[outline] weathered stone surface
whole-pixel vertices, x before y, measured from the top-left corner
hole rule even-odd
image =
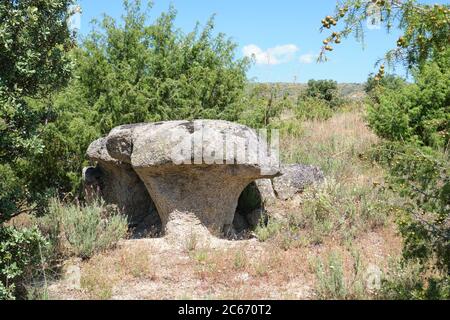
[[[70,290],[79,290],[81,287],[81,267],[80,267],[82,262],[81,258],[72,258],[63,262],[61,273],[62,280],[65,284],[66,288]]]
[[[143,183],[133,169],[130,164],[124,163],[111,157],[108,152],[106,146],[107,139],[100,139],[93,142],[88,149],[87,154],[90,159],[97,162],[97,166],[85,168],[83,174],[86,196],[88,197],[101,196],[107,203],[116,205],[129,219],[129,225],[134,226],[139,225],[145,218],[149,224],[148,218],[151,217],[151,223],[156,225],[160,222],[154,204],[149,195]]]
[[[155,204],[164,227],[171,226],[171,220],[182,221],[180,214],[184,213],[189,216],[194,216],[205,226],[212,230],[225,230],[232,224],[239,197],[244,188],[256,179],[275,177],[278,173],[278,168],[271,163],[277,163],[268,157],[258,157],[260,150],[266,150],[265,142],[259,140],[255,132],[247,127],[225,121],[209,120],[177,121],[121,126],[113,129],[107,137],[94,142],[87,152],[91,159],[98,161],[104,181],[101,192],[110,195],[113,200],[129,207],[135,203],[135,199],[130,201],[136,191],[139,195],[137,199],[141,199],[142,185],[137,182],[136,177],[142,181]],[[137,173],[137,177],[129,173]]]
[[[255,181],[256,186],[260,194],[261,200],[263,204],[270,204],[274,202],[277,198],[272,185],[272,179],[259,179]]]
[[[272,185],[278,199],[282,200],[286,200],[293,197],[297,193],[302,192],[306,187],[315,183],[323,181],[324,177],[323,172],[317,167],[308,165],[296,164],[290,165],[281,165],[281,175],[273,179]]]

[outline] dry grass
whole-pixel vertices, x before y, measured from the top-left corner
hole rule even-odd
[[[285,288],[295,283],[303,290],[299,293],[291,292],[291,297],[304,298],[308,295],[307,286],[308,281],[305,277],[304,268],[307,254],[307,250],[295,250],[289,252],[281,251],[277,248],[271,245],[260,247],[256,251],[252,248],[243,246],[231,249],[207,250],[206,259],[201,261],[194,261],[195,276],[199,279],[210,284],[218,284],[223,286],[222,290],[218,290],[215,295],[217,298],[244,299],[263,299],[272,296],[272,298],[283,298],[282,294],[290,292]]]
[[[52,290],[52,296],[69,298],[74,297],[81,299],[177,299],[181,298],[192,299],[229,299],[306,298],[309,293],[308,284],[313,278],[307,279],[304,272],[307,250],[286,252],[280,251],[275,247],[258,243],[254,241],[244,241],[232,247],[208,248],[199,248],[189,253],[181,248],[157,248],[148,242],[139,244],[130,239],[125,246],[96,256],[82,263],[81,289],[77,291],[65,291],[61,288]]]
[[[377,137],[372,133],[363,120],[360,112],[347,112],[334,115],[331,119],[324,121],[306,121],[301,124],[301,129],[295,131],[300,133],[300,135],[294,134],[283,134],[281,142],[282,156],[285,162],[312,164],[318,166],[324,170],[328,177],[332,177],[337,179],[341,182],[345,181],[363,179],[360,175],[377,180],[381,175],[381,169],[377,168],[370,168],[363,158],[365,153],[372,145],[378,141]]]
[[[113,294],[113,290],[114,286],[123,281],[131,281],[137,279],[148,279],[152,280],[156,279],[156,274],[153,268],[153,263],[151,253],[151,247],[139,245],[131,247],[125,247],[95,256],[91,259],[83,264],[81,276],[81,287],[90,299],[110,299]]]
[[[309,262],[309,271],[315,275],[314,284],[314,296],[319,299],[370,299],[377,298],[378,291],[374,285],[373,281],[379,281],[375,285],[381,285],[381,278],[373,278],[374,271],[380,271],[379,275],[385,274],[390,268],[392,260],[398,258],[401,253],[401,244],[394,231],[390,228],[386,228],[380,233],[370,233],[362,237],[353,243],[345,245],[339,245],[330,242],[323,245],[321,250]]]
[[[284,162],[304,163],[318,166],[325,172],[326,182],[319,186],[314,186],[292,201],[277,203],[269,209],[276,219],[271,221],[268,226],[257,230],[258,238],[264,241],[272,237],[284,251],[292,247],[298,247],[324,243],[327,237],[342,243],[351,241],[360,235],[384,227],[389,221],[389,217],[397,199],[383,184],[383,169],[367,160],[365,154],[378,140],[366,125],[360,111],[337,113],[327,121],[304,121],[300,128],[291,133],[285,130],[282,134],[281,146]]]
[[[234,243],[218,248],[198,248],[188,254],[183,248],[174,248],[152,245],[152,241],[165,241],[162,239],[154,239],[145,243],[137,243],[133,240],[126,241],[126,246],[98,255],[82,264],[82,288],[80,292],[52,293],[60,298],[105,299],[261,299],[307,299],[325,297],[317,294],[318,280],[313,262],[322,259],[326,264],[326,256],[333,251],[339,251],[342,255],[345,279],[353,279],[353,258],[345,246],[341,246],[329,240],[320,246],[293,248],[282,250],[274,243],[260,243],[253,240]],[[380,234],[375,234],[354,244],[354,250],[361,251],[361,259],[367,264],[372,262],[382,267],[393,253],[383,249],[388,245]]]

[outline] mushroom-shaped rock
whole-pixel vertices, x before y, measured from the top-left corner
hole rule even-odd
[[[87,196],[99,195],[109,204],[114,204],[128,217],[130,225],[138,225],[143,222],[154,225],[160,223],[153,203],[143,183],[138,176],[129,163],[122,162],[110,156],[106,144],[108,140],[103,137],[91,143],[86,153],[90,159],[97,162],[97,166],[83,169],[83,179]]]
[[[267,148],[265,141],[259,138],[256,133],[247,127],[224,121],[207,120],[181,121],[160,123],[138,128],[133,133],[133,151],[131,155],[131,164],[145,184],[156,205],[164,226],[182,212],[195,215],[207,228],[222,231],[231,226],[240,194],[250,182],[263,177],[272,177],[278,174],[278,169],[274,158],[266,154]]]
[[[180,213],[194,217],[210,230],[222,231],[231,226],[240,194],[249,183],[257,179],[278,176],[278,165],[276,153],[268,154],[266,141],[258,136],[256,132],[245,126],[225,121],[213,120],[197,120],[195,121],[174,121],[122,126],[113,129],[105,139],[105,145],[109,156],[119,163],[130,165],[144,183],[157,208],[158,213],[164,226],[168,225],[171,221],[180,217]]]

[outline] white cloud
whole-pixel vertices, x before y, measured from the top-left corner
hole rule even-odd
[[[281,45],[270,48],[264,51],[259,47],[253,44],[249,44],[243,48],[243,52],[244,56],[249,57],[254,57],[256,63],[259,64],[275,65],[291,61],[294,57],[294,55],[299,49],[296,45],[292,44]]]
[[[310,53],[306,54],[304,54],[300,56],[299,61],[304,64],[310,64],[314,62],[317,58],[317,55]]]

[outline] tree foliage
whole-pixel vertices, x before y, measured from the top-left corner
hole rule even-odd
[[[236,45],[226,38],[224,34],[213,35],[214,22],[211,18],[202,30],[198,23],[193,32],[185,35],[175,28],[174,23],[176,12],[172,7],[152,24],[148,25],[146,12],[138,2],[125,3],[125,14],[123,24],[119,24],[110,17],[105,17],[98,26],[99,31],[93,30],[76,53],[77,63],[75,93],[82,102],[89,106],[95,123],[99,123],[102,134],[119,124],[136,122],[180,119],[213,118],[236,120],[246,79],[247,60],[236,60],[234,54]]]
[[[322,30],[336,28],[324,41],[319,60],[325,60],[327,51],[333,51],[332,44],[337,45],[345,38],[353,34],[360,41],[364,41],[364,24],[372,22],[389,31],[395,27],[403,32],[394,49],[390,50],[378,63],[383,61],[392,66],[398,63],[404,64],[414,77],[414,83],[406,84],[391,76],[385,77],[385,65],[382,63],[377,74],[369,79],[366,88],[372,101],[368,111],[368,120],[370,125],[378,135],[387,141],[379,149],[379,156],[390,170],[389,180],[391,187],[396,189],[403,197],[404,201],[399,218],[399,227],[404,239],[404,257],[409,260],[417,260],[424,272],[431,266],[437,269],[437,278],[428,278],[425,286],[423,281],[416,282],[420,297],[436,296],[432,292],[441,297],[448,297],[450,238],[450,193],[448,172],[450,160],[448,155],[450,120],[450,77],[449,70],[450,52],[448,46],[450,35],[450,5],[422,5],[415,0],[347,0],[338,2],[334,15],[325,17],[322,21]],[[405,292],[401,284],[391,283],[390,291]]]
[[[398,226],[404,240],[404,246],[403,255],[406,260],[418,261],[423,271],[433,265],[443,277],[444,282],[450,280],[450,177],[448,173],[450,169],[450,162],[448,153],[439,151],[429,147],[420,147],[415,144],[396,141],[390,141],[382,144],[375,149],[378,161],[389,165],[390,171],[388,178],[390,185],[397,193],[403,197],[404,201],[400,208],[397,217]],[[433,271],[430,275],[436,274]]]
[[[312,80],[314,79],[308,81],[306,90],[305,95],[307,97],[319,99],[325,101],[333,110],[342,104],[342,99],[339,92],[337,82],[333,80]]]
[[[23,288],[17,288],[17,284],[21,278],[25,277],[27,272],[32,272],[33,266],[38,265],[41,261],[40,250],[47,245],[46,241],[36,229],[31,229],[17,230],[11,227],[0,227],[0,300],[10,300],[15,299],[17,290]]]
[[[449,71],[450,49],[432,58],[413,70],[415,83],[404,84],[397,88],[389,88],[379,84],[374,88],[372,105],[368,109],[369,124],[379,136],[387,140],[382,146],[381,154],[385,156],[390,173],[388,180],[390,184],[404,199],[398,218],[399,229],[404,239],[403,257],[407,260],[417,261],[421,267],[424,281],[418,281],[414,296],[426,298],[448,298],[450,294],[449,288],[450,272],[450,182],[448,173],[450,169],[449,145],[450,113],[450,75]],[[389,292],[404,292],[401,283],[388,283]]]
[[[115,126],[130,123],[183,119],[213,118],[217,119],[236,120],[244,106],[243,100],[248,60],[234,57],[236,45],[222,33],[215,35],[213,18],[202,29],[198,23],[192,32],[184,34],[175,27],[176,10],[171,8],[151,22],[149,16],[151,5],[143,6],[140,1],[124,1],[125,13],[121,21],[105,16],[102,21],[96,22],[91,32],[73,52],[75,63],[74,78],[65,90],[53,98],[51,111],[54,120],[41,128],[46,147],[36,160],[28,178],[38,189],[53,188],[77,195],[80,188],[81,170],[87,163],[85,153],[90,142],[108,132]],[[46,170],[50,164],[52,171]]]
[[[67,22],[71,0],[4,0],[0,4],[0,171],[3,175],[0,194],[0,222],[4,221],[10,214],[14,214],[20,207],[21,200],[30,196],[25,182],[21,174],[21,169],[33,156],[42,152],[43,146],[37,129],[39,124],[47,122],[45,109],[36,109],[30,106],[29,100],[33,98],[45,99],[54,91],[64,86],[71,73],[71,63],[66,53],[73,47],[73,42]]]
[[[295,114],[297,119],[301,121],[304,120],[326,120],[332,117],[334,110],[330,106],[330,105],[326,100],[315,97],[304,96],[300,96],[297,102],[295,110]]]
[[[380,90],[382,91],[387,89],[390,90],[397,90],[401,89],[407,84],[405,80],[401,77],[394,74],[388,74],[380,79],[375,79],[376,75],[372,74],[369,75],[364,87],[364,91],[373,98],[380,94]]]
[[[52,93],[62,88],[70,77],[72,65],[67,54],[74,44],[67,22],[71,0],[5,0],[0,2],[0,299],[14,299],[17,291],[17,283],[39,259],[38,248],[46,243],[38,231],[30,229],[18,230],[3,225],[9,218],[29,208],[30,202],[40,198],[31,189],[26,177],[36,156],[42,153],[45,147],[39,130],[40,126],[48,122],[49,115],[45,103]],[[30,102],[34,99],[41,99],[44,103],[38,108]]]
[[[447,54],[433,61],[428,62],[419,70],[414,70],[415,83],[391,89],[383,87],[378,93],[376,101],[372,104],[368,111],[368,119],[371,126],[380,137],[395,141],[407,141],[437,148],[444,148],[448,146],[450,137],[450,68],[450,49]]]
[[[405,248],[404,253],[405,258],[419,259],[425,265],[430,261],[435,261],[437,267],[448,275],[450,271],[450,178],[448,174],[450,168],[450,162],[447,157],[426,148],[420,149],[407,147],[398,149],[403,151],[395,156],[392,169],[394,182],[398,187],[400,194],[411,201],[405,206],[407,214],[399,219],[400,230],[403,236]]]
[[[257,83],[259,84],[251,84],[249,92],[246,96],[244,101],[247,108],[243,108],[239,116],[239,122],[240,122],[253,128],[262,128],[271,125],[275,119],[279,118],[283,110],[292,108],[292,103],[287,93],[283,93],[279,85]]]

